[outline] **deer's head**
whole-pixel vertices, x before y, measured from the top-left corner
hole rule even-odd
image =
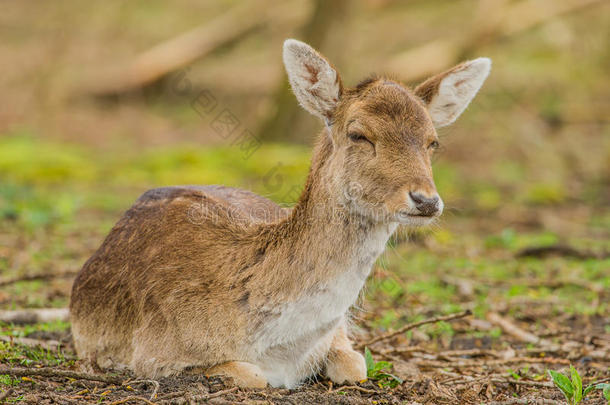
[[[480,88],[490,71],[491,61],[485,57],[466,62],[427,80],[412,90],[396,81],[381,77],[366,79],[354,88],[345,88],[337,71],[327,60],[307,44],[291,39],[284,42],[283,59],[292,88],[299,102],[306,110],[322,119],[326,125],[332,149],[326,164],[330,174],[325,181],[342,203],[352,210],[380,221],[390,221],[410,225],[424,225],[442,214],[443,203],[436,190],[431,167],[431,157],[440,144],[435,128],[451,124],[463,112]]]

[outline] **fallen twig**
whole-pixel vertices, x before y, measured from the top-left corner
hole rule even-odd
[[[80,93],[88,93],[97,96],[116,96],[137,90],[153,84],[169,74],[184,67],[222,47],[241,38],[267,23],[289,14],[294,5],[287,2],[282,2],[275,4],[269,0],[256,1],[239,3],[222,15],[195,28],[163,42],[138,55],[125,65],[91,80],[95,84],[86,86]]]
[[[76,401],[57,394],[47,389],[42,395],[48,397],[54,401],[52,402],[55,402],[61,404],[67,403],[76,405],[80,403]]]
[[[186,391],[176,391],[178,392],[173,392],[161,395],[157,398],[157,400],[163,402],[163,401],[168,402],[168,401],[177,397],[183,396],[186,395]]]
[[[68,271],[66,272],[55,273],[33,274],[29,274],[21,276],[0,279],[0,287],[2,287],[20,282],[29,281],[49,280],[53,279],[62,278],[68,278],[76,276],[77,272],[75,271]]]
[[[168,404],[177,405],[181,405],[189,403],[191,401],[195,403],[209,400],[210,399],[222,396],[233,392],[238,390],[238,387],[233,387],[228,389],[222,390],[211,394],[197,395],[192,395],[187,398],[177,398],[158,402],[159,405],[170,405]]]
[[[441,356],[453,357],[468,356],[474,357],[475,356],[491,356],[497,358],[501,357],[500,353],[494,350],[478,349],[465,349],[463,350],[450,350],[439,352],[438,355]]]
[[[552,246],[528,247],[517,252],[516,257],[545,257],[554,255],[558,256],[579,258],[580,259],[589,259],[587,258],[601,259],[608,257],[608,253],[602,254],[598,254],[588,251],[581,251],[567,245],[554,245]]]
[[[368,346],[378,342],[383,341],[390,339],[407,331],[418,327],[427,324],[439,322],[444,321],[449,321],[462,318],[470,315],[473,313],[469,310],[467,310],[462,312],[445,316],[441,316],[427,319],[409,324],[393,332],[387,333],[376,337],[368,341],[356,345],[356,348],[361,349],[366,346]]]
[[[520,328],[516,325],[507,319],[502,317],[497,313],[493,312],[489,312],[486,317],[488,321],[500,327],[503,331],[516,338],[521,342],[532,343],[538,343],[541,339],[535,335],[528,332]]]
[[[584,280],[568,279],[542,280],[521,279],[511,279],[510,282],[506,281],[490,280],[480,280],[479,282],[488,286],[501,287],[513,285],[520,285],[529,288],[543,288],[556,289],[566,287],[576,287],[592,291],[598,293],[603,293],[605,290],[602,285],[590,282]]]
[[[61,345],[60,341],[52,340],[43,340],[35,339],[24,337],[17,337],[2,335],[0,335],[0,341],[13,343],[29,347],[40,347],[46,350],[57,350]]]
[[[211,52],[221,46],[248,32],[265,21],[268,13],[254,13],[261,7],[265,8],[265,4],[256,2],[245,2],[231,9],[224,14],[202,25],[159,44],[139,55],[126,66],[118,69],[113,76],[96,78],[94,85],[88,91],[98,96],[115,95],[132,91],[154,82],[171,72],[187,65]]]
[[[65,321],[69,320],[69,308],[39,308],[35,309],[13,310],[4,310],[0,311],[0,322],[18,324],[28,324],[41,323],[60,320]]]
[[[567,359],[549,358],[516,357],[508,359],[486,360],[484,359],[477,361],[458,361],[448,362],[429,360],[416,360],[415,364],[422,367],[429,367],[440,368],[451,367],[455,368],[466,367],[475,367],[490,366],[503,365],[517,363],[548,364],[556,364],[569,365],[571,361]]]
[[[478,379],[474,377],[469,375],[460,374],[442,369],[441,369],[437,371],[440,374],[446,375],[450,377],[448,380],[444,380],[441,382],[445,383],[453,381],[457,381],[463,379],[469,381],[473,381]],[[488,378],[488,375],[483,377]]]
[[[131,381],[127,383],[125,383],[126,385],[145,384],[149,384],[154,385],[154,389],[149,399],[151,400],[156,399],[157,394],[159,389],[160,389],[160,385],[158,381],[154,380],[145,379],[143,380],[139,380]]]
[[[410,346],[403,348],[394,348],[379,350],[373,349],[369,349],[373,352],[375,352],[381,355],[400,354],[418,352],[432,354],[436,353],[422,347],[416,346]]]
[[[379,350],[370,347],[371,352],[384,356],[389,357],[392,355],[399,355],[409,353],[413,353],[417,356],[415,353],[425,353],[427,359],[430,359],[430,355],[440,359],[444,359],[448,361],[455,361],[452,358],[465,356],[470,357],[477,357],[490,356],[496,358],[502,358],[502,353],[495,350],[487,349],[475,349],[453,350],[449,350],[437,352],[417,346],[412,346],[404,348],[394,348]],[[540,352],[544,352],[544,350],[540,350]]]
[[[107,375],[97,375],[77,372],[66,370],[61,370],[50,368],[14,368],[0,367],[0,375],[7,374],[16,377],[31,376],[60,377],[85,380],[103,382],[109,384],[121,385],[122,381],[121,378]]]
[[[518,405],[522,404],[533,405],[563,405],[564,402],[548,399],[541,398],[543,399],[512,399],[504,401],[496,401],[488,403],[491,405]]]
[[[0,403],[3,403],[9,395],[10,396],[14,391],[14,389],[12,388],[8,388],[6,391],[0,394]]]
[[[141,397],[137,396],[129,396],[119,400],[109,403],[109,405],[118,405],[123,404],[130,401],[138,401],[143,402],[150,405],[157,405],[156,403],[146,399],[146,398]]]
[[[378,393],[378,392],[374,390],[368,389],[358,386],[353,385],[351,386],[345,386],[337,388],[329,392],[335,393],[340,391],[349,390],[354,390],[365,393],[370,394],[374,394]]]
[[[502,383],[519,385],[526,386],[544,388],[553,388],[554,386],[551,382],[547,382],[525,381],[512,379],[513,380],[506,379],[492,378],[490,381],[494,383]]]

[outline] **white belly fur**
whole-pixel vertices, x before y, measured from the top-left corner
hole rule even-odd
[[[271,386],[293,388],[305,379],[318,371],[319,363],[326,355],[330,347],[335,329],[343,320],[350,307],[355,303],[376,259],[382,251],[389,236],[396,228],[391,225],[386,229],[373,233],[370,240],[365,244],[366,248],[359,251],[347,263],[342,265],[345,269],[334,279],[301,296],[295,301],[270,310],[279,315],[265,325],[258,335],[252,351],[255,362],[263,371]]]

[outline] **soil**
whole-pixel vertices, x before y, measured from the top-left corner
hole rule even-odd
[[[610,335],[604,331],[610,320],[607,316],[584,317],[565,315],[553,318],[553,324],[564,326],[548,329],[539,344],[527,344],[511,338],[493,339],[488,336],[472,337],[470,331],[482,322],[468,317],[451,322],[456,334],[448,341],[406,342],[403,336],[373,344],[370,348],[376,359],[390,360],[394,366],[394,373],[405,380],[395,388],[384,387],[378,382],[370,380],[353,386],[336,386],[322,376],[311,380],[296,389],[236,389],[230,380],[215,376],[180,376],[160,379],[156,391],[154,382],[136,379],[128,373],[107,373],[119,377],[120,385],[87,380],[88,373],[84,373],[82,379],[67,378],[59,375],[24,377],[27,382],[14,387],[7,399],[20,398],[24,403],[53,404],[135,403],[176,404],[188,403],[241,404],[456,404],[501,403],[509,404],[530,403],[560,404],[563,399],[561,392],[550,384],[545,374],[547,368],[562,370],[571,364],[586,372],[582,375],[585,385],[591,381],[610,381]],[[63,350],[69,357],[73,351],[69,333],[34,333],[30,338],[68,342]],[[529,329],[541,315],[541,308],[532,308],[531,316],[521,311],[519,320],[510,320],[524,330]],[[86,368],[80,361],[69,367],[58,367],[50,370],[72,370],[80,373]],[[601,393],[593,393],[585,404],[604,404]],[[42,369],[34,365],[29,369],[35,372]],[[13,365],[14,370],[23,368]]]

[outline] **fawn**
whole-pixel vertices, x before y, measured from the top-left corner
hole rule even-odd
[[[426,225],[439,216],[444,208],[432,178],[431,156],[439,144],[435,128],[450,124],[461,114],[478,91],[490,71],[491,61],[485,57],[465,62],[420,84],[413,90],[384,77],[368,78],[353,88],[344,87],[337,71],[326,59],[305,43],[290,39],[284,42],[283,59],[289,80],[298,101],[306,110],[322,119],[325,125],[315,144],[310,171],[297,206],[289,210],[251,192],[222,186],[182,186],[153,189],[143,194],[113,228],[99,249],[85,264],[74,282],[70,306],[72,329],[78,355],[103,367],[128,367],[138,375],[155,378],[189,371],[229,376],[241,387],[294,387],[309,377],[321,372],[336,383],[350,383],[366,379],[365,358],[353,349],[348,336],[349,314],[377,257],[398,225]]]

